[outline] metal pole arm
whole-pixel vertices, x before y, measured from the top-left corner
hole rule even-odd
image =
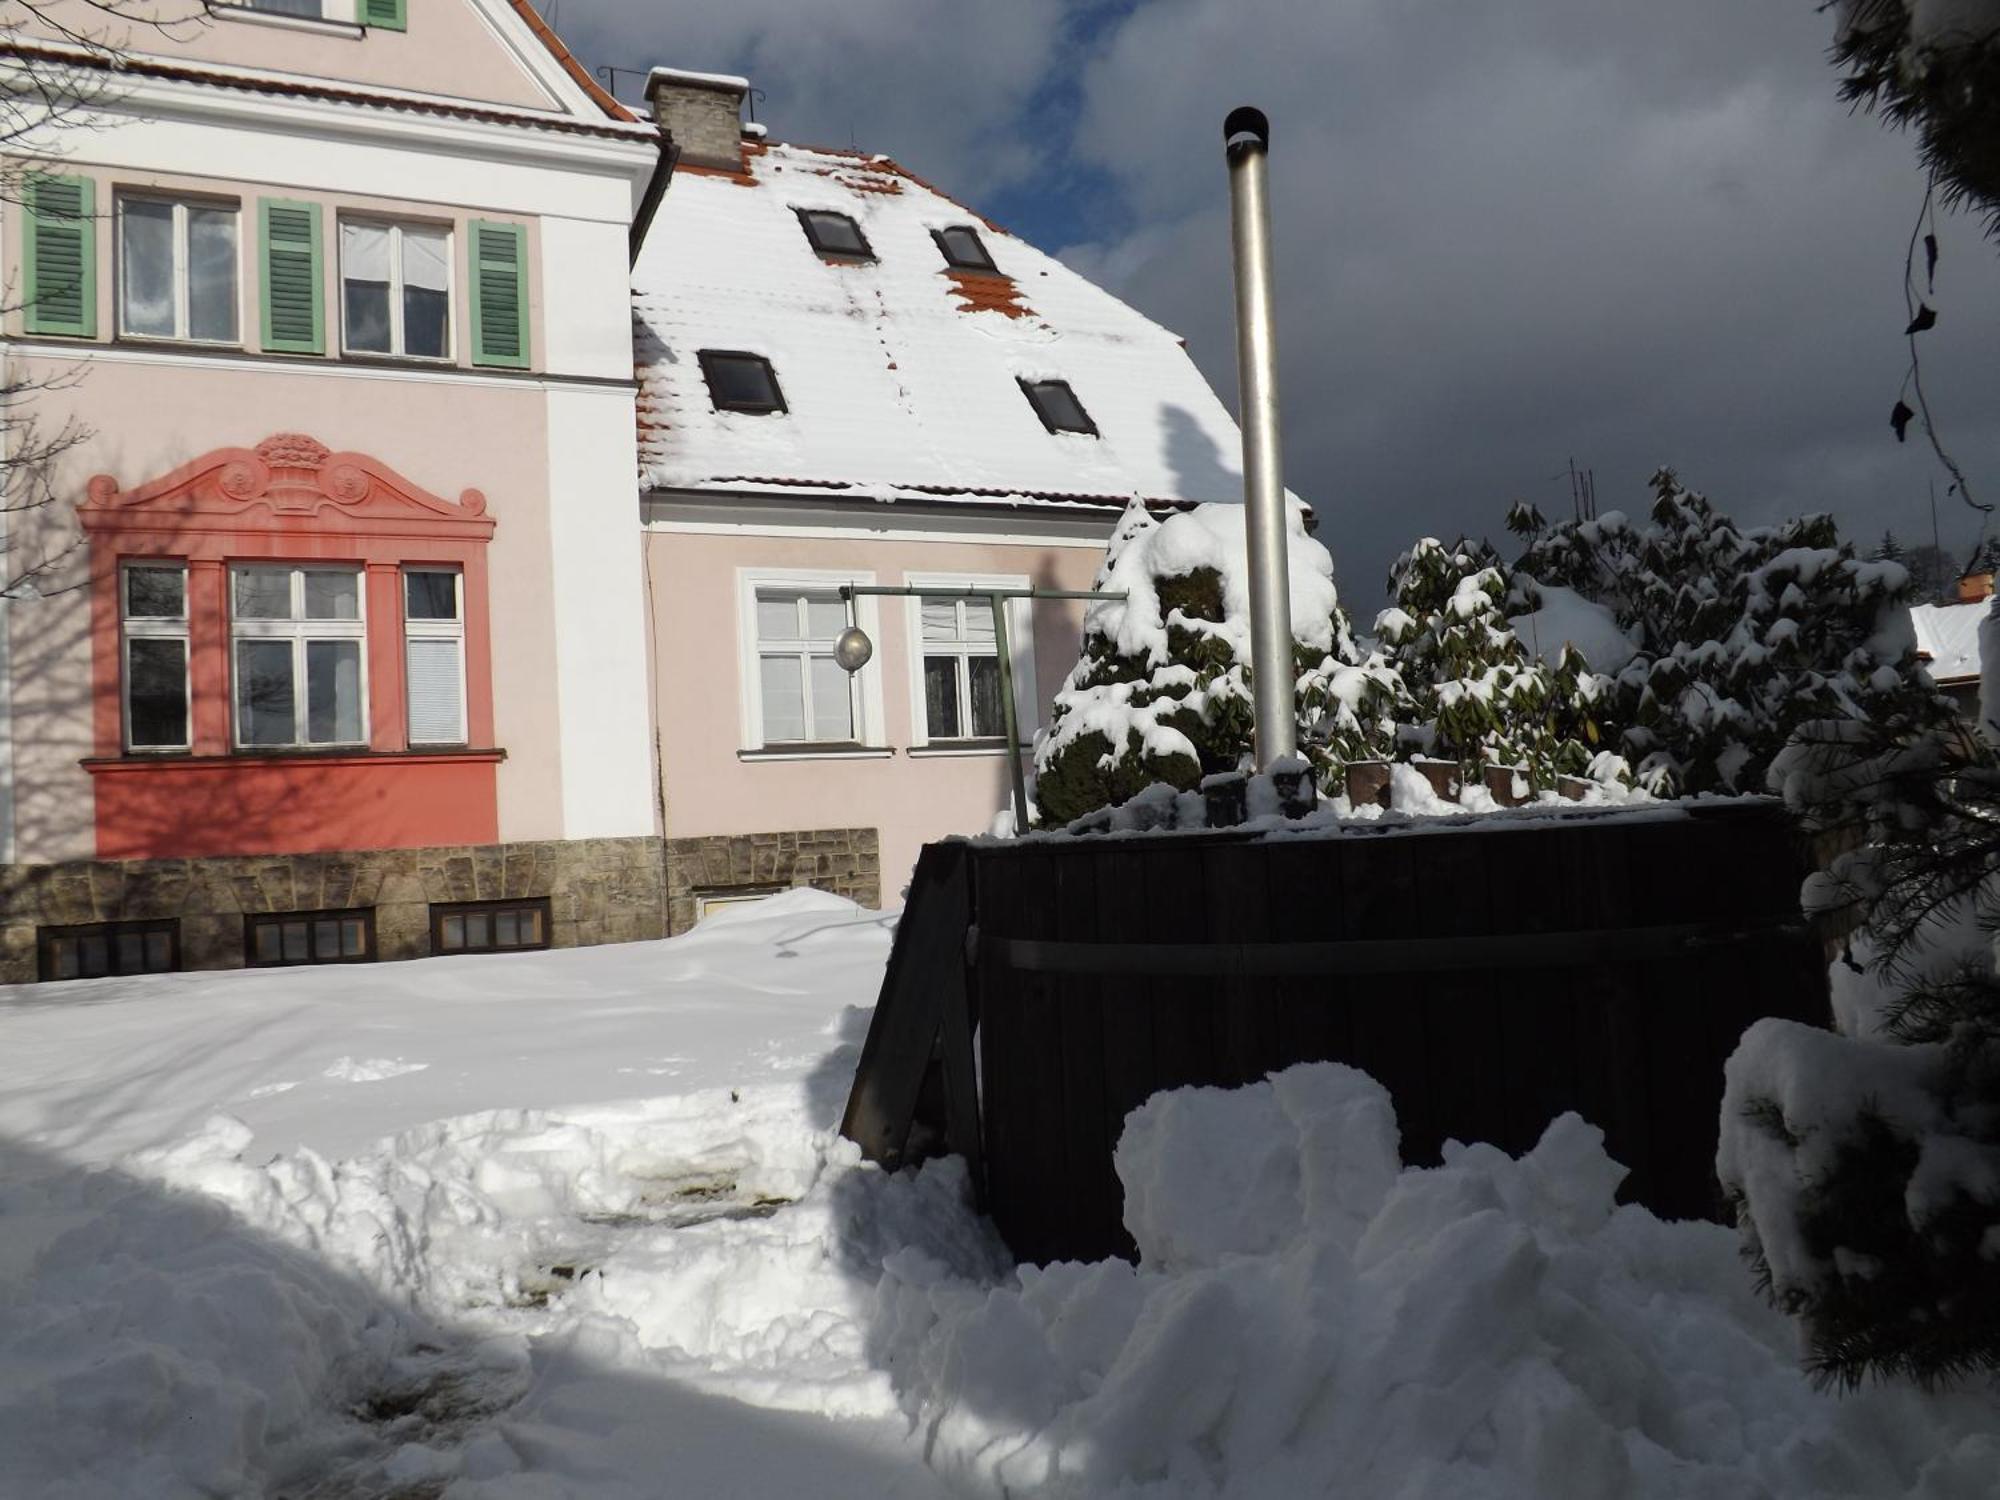
[[[1034,587],[1028,588],[965,586],[935,586],[913,585],[887,586],[848,584],[840,586],[839,593],[844,600],[865,596],[1030,599],[1127,600],[1128,594],[1124,591],[1063,590]]]

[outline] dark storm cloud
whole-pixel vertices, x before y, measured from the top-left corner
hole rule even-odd
[[[1512,498],[1567,511],[1566,460],[1595,469],[1602,508],[1641,506],[1647,474],[1666,462],[1744,521],[1830,508],[1853,534],[1928,538],[1927,484],[1937,471],[1916,439],[1899,449],[1886,426],[1905,363],[1900,264],[1922,189],[1909,141],[1845,113],[1823,55],[1830,23],[1808,0],[1605,4],[1603,0],[1150,0],[1135,6],[772,0],[730,7],[568,2],[563,24],[597,60],[749,69],[770,93],[764,114],[779,134],[884,149],[964,195],[1030,191],[1038,173],[1079,165],[1098,171],[1115,199],[1079,223],[1066,258],[1181,334],[1225,400],[1234,386],[1220,118],[1231,104],[1256,101],[1271,114],[1289,484],[1318,506],[1351,602],[1366,614],[1392,554],[1421,533],[1494,532]],[[1979,486],[2000,493],[2000,387],[1990,357],[2000,316],[2000,253],[1964,221],[1942,220],[1941,326],[1926,338],[1927,380],[1942,429]],[[1969,547],[1977,521],[1946,501],[1946,546]]]

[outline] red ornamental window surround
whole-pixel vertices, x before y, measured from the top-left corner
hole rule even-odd
[[[98,779],[99,857],[137,857],[487,841],[493,836],[493,699],[487,554],[495,523],[479,490],[466,489],[455,502],[427,492],[369,455],[334,452],[308,436],[281,433],[252,448],[220,448],[130,491],[105,474],[92,479],[77,515],[90,544],[94,756],[84,763]],[[333,568],[359,574],[367,741],[325,748],[239,748],[233,722],[231,568],[273,564]],[[121,587],[126,566],[151,562],[185,566],[187,748],[127,751]],[[405,573],[426,568],[458,573],[463,646],[463,746],[410,743],[406,642],[424,627],[405,618]],[[244,786],[243,776],[269,781],[257,802],[280,806],[302,785],[327,792],[328,812],[314,819],[272,816],[230,832],[202,833],[198,802]]]

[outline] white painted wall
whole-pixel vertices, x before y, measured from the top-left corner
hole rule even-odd
[[[631,302],[624,289],[629,285],[628,235],[624,223],[545,216],[540,223],[540,268],[546,367],[551,374],[632,380],[633,369]],[[623,522],[629,528],[637,526],[635,510]]]
[[[583,388],[548,392],[550,555],[554,587],[557,677],[555,694],[561,746],[563,837],[572,838],[644,836],[658,831],[653,786],[646,644],[647,617],[634,476],[637,464],[634,392],[624,388]],[[495,661],[496,675],[506,671],[506,662]]]
[[[615,222],[621,236],[657,151],[646,142],[597,139],[307,101],[276,101],[264,96],[215,92],[198,96],[152,83],[133,85],[103,111],[102,129],[22,142],[22,149],[48,149],[66,161],[127,171],[201,175],[228,181],[282,185],[315,191],[380,194],[452,207]]]

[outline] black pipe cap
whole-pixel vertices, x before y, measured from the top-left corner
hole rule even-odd
[[[1223,128],[1228,153],[1232,156],[1246,149],[1269,150],[1270,130],[1268,119],[1262,111],[1252,106],[1241,106],[1232,110],[1226,118]],[[1254,142],[1237,139],[1244,136],[1254,137]]]

